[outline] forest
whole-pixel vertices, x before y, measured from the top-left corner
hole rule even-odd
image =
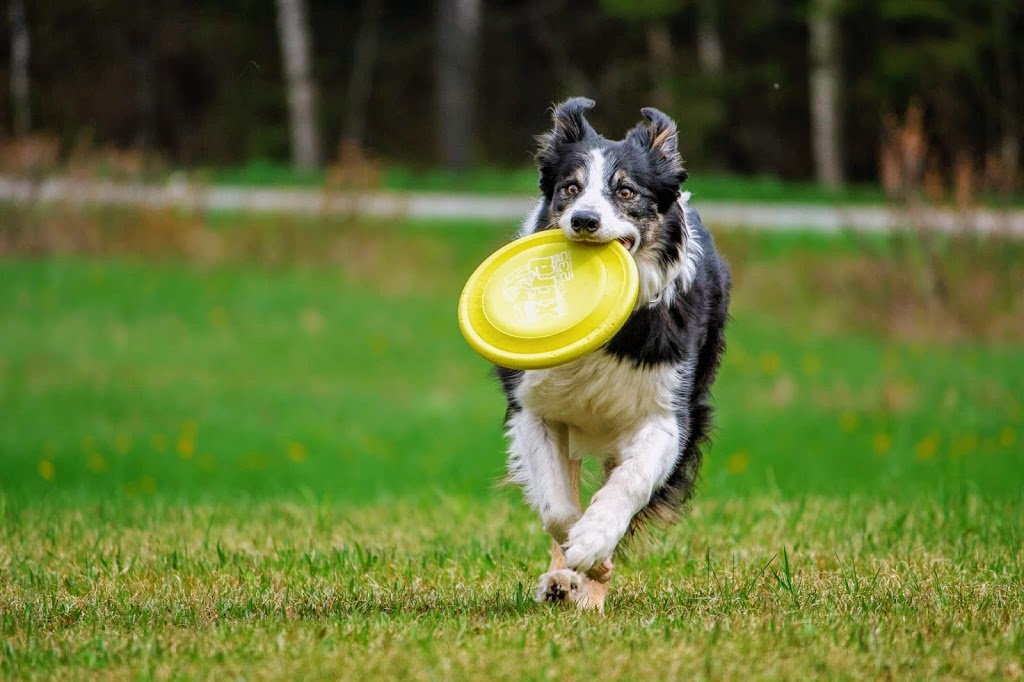
[[[948,176],[959,163],[1006,190],[1016,187],[1024,120],[1024,5],[1017,0],[804,0],[792,3],[781,0],[433,0],[429,2],[289,0],[94,1],[87,3],[10,0],[0,37],[0,79],[12,85],[0,93],[0,135],[9,138],[29,133],[54,136],[64,154],[80,148],[138,149],[174,167],[234,166],[259,161],[319,166],[350,150],[386,163],[417,168],[519,168],[530,165],[534,136],[546,127],[552,102],[580,93],[598,100],[591,117],[599,128],[615,136],[637,121],[641,106],[658,106],[679,120],[682,146],[689,166],[731,174],[815,180],[827,185],[880,181],[884,141],[910,116],[919,116],[927,139],[927,163]]]

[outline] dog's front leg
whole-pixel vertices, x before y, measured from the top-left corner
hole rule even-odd
[[[512,480],[523,485],[528,502],[539,511],[545,529],[552,537],[552,554],[548,571],[541,576],[536,589],[536,601],[551,601],[563,603],[573,603],[582,608],[602,609],[607,587],[604,583],[610,578],[610,563],[602,581],[596,581],[567,568],[561,546],[567,541],[569,529],[577,522],[581,515],[579,494],[581,463],[570,457],[567,426],[550,423],[527,411],[522,411],[512,416],[508,423],[510,443],[510,472]]]
[[[648,504],[654,491],[664,483],[673,469],[679,453],[679,429],[674,415],[664,415],[645,423],[621,445],[620,462],[611,472],[603,487],[593,496],[589,507],[577,523],[569,531],[565,554],[567,567],[581,573],[592,572],[610,560],[617,545],[627,531],[632,518]]]
[[[528,502],[539,512],[546,531],[560,544],[565,544],[569,528],[580,518],[579,488],[580,463],[570,459],[568,449],[568,434],[566,425],[551,423],[524,409],[512,416],[509,421],[511,479],[523,485]]]

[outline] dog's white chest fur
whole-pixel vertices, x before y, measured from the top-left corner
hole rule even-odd
[[[615,450],[616,441],[628,436],[651,418],[673,413],[673,400],[679,385],[686,375],[678,366],[664,365],[648,368],[639,368],[600,351],[568,364],[550,369],[525,371],[515,397],[523,407],[546,420],[569,425],[572,455],[577,458],[585,451],[598,456],[603,456]]]

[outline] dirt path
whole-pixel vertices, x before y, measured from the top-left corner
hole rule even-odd
[[[262,212],[291,212],[334,215],[362,214],[377,217],[406,217],[422,219],[471,219],[507,222],[522,220],[535,202],[531,197],[426,193],[380,193],[358,194],[314,189],[262,188],[193,185],[180,180],[158,185],[146,185],[53,178],[38,182],[0,176],[0,201],[172,207],[200,210],[224,210]],[[870,232],[887,231],[910,224],[909,215],[885,206],[855,205],[822,205],[701,201],[696,195],[693,201],[706,223],[758,229],[787,230],[811,230],[829,233],[847,229]],[[1024,238],[1024,210],[1009,211],[982,209],[963,211],[948,209],[921,209],[913,214],[914,224],[949,232],[966,231],[1007,234]]]

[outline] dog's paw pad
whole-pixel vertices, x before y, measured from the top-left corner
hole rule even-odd
[[[573,570],[558,570],[546,573],[542,575],[536,589],[535,596],[536,601],[541,602],[547,601],[561,603],[575,602],[579,597],[584,578]]]

